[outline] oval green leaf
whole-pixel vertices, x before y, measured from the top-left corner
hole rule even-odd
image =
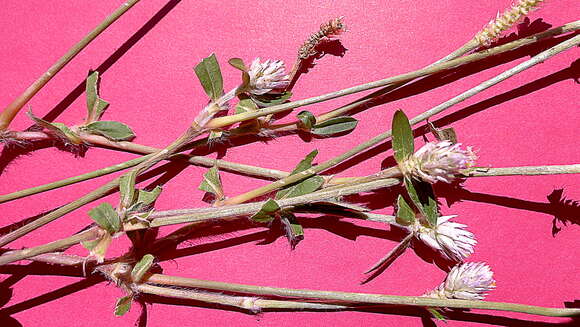
[[[322,136],[330,136],[336,134],[342,133],[349,132],[356,128],[358,122],[355,118],[348,116],[342,116],[340,117],[332,118],[326,121],[319,124],[314,125],[310,133],[317,135]]]
[[[203,59],[194,69],[197,76],[205,92],[209,97],[211,99],[215,101],[221,97],[223,93],[223,80],[219,64],[215,55],[216,54],[212,54],[208,57]]]
[[[85,126],[85,128],[89,133],[93,134],[97,134],[105,137],[108,139],[115,141],[124,141],[133,139],[135,136],[134,132],[126,125],[122,123],[115,121],[96,121]]]
[[[412,130],[408,118],[402,110],[397,110],[394,115],[392,123],[392,145],[394,152],[394,156],[397,162],[399,163],[403,161],[408,157],[414,153],[414,139]]]

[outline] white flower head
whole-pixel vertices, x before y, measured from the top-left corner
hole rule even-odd
[[[453,267],[442,284],[425,296],[452,299],[475,300],[483,300],[487,293],[495,288],[495,281],[493,278],[493,273],[488,265],[482,262],[474,263],[469,262]]]
[[[280,60],[273,61],[267,60],[261,63],[260,58],[256,58],[252,63],[249,71],[250,79],[250,93],[257,95],[263,95],[273,90],[286,88],[290,82],[289,77],[285,72],[284,62]]]
[[[411,227],[416,237],[432,248],[441,252],[446,257],[454,261],[461,262],[474,252],[474,247],[477,242],[472,233],[464,229],[467,225],[449,221],[452,218],[456,217],[456,215],[444,216],[438,218],[437,226],[433,227],[424,226],[418,219]]]
[[[443,141],[436,143],[430,142],[426,144],[406,160],[399,165],[404,174],[409,175],[432,184],[438,181],[449,183],[463,170],[473,166],[477,157],[469,146],[467,149],[461,149],[459,143],[454,144],[449,141]]]

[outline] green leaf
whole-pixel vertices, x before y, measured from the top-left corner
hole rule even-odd
[[[137,174],[136,175],[137,171],[133,170],[125,174],[120,177],[119,188],[121,196],[121,202],[124,207],[127,208],[132,205],[135,201],[136,197],[136,191],[135,187]]]
[[[249,70],[241,58],[232,58],[228,60],[228,63],[235,68],[238,69],[243,72],[247,72]]]
[[[212,54],[208,57],[203,59],[194,69],[197,76],[205,92],[214,102],[221,97],[223,93],[223,81],[221,72],[220,67],[215,54]]]
[[[408,225],[412,224],[415,220],[415,213],[411,207],[407,203],[403,197],[403,196],[399,195],[397,200],[397,204],[398,210],[397,209],[396,219],[397,223],[398,223],[402,225]]]
[[[117,299],[115,306],[115,315],[118,316],[122,316],[130,310],[133,299],[133,295],[127,295],[127,296]]]
[[[152,191],[138,190],[138,198],[137,203],[141,203],[145,206],[151,205],[159,196],[162,190],[161,186],[156,186]]]
[[[307,131],[311,131],[313,127],[316,123],[316,119],[314,115],[311,112],[307,111],[302,111],[296,115],[299,121],[298,127],[302,130]]]
[[[243,99],[241,99],[235,107],[235,114],[237,114],[247,112],[251,112],[258,111],[259,108],[257,106],[251,99],[247,98]]]
[[[314,125],[310,133],[320,136],[328,136],[341,133],[349,132],[356,128],[358,122],[355,118],[348,116],[343,116],[339,117],[332,118],[319,124]]]
[[[268,107],[284,103],[291,98],[292,94],[290,91],[287,91],[283,93],[268,93],[261,95],[251,95],[252,99],[258,106],[263,107]]]
[[[251,217],[251,219],[257,222],[261,222],[263,223],[272,221],[275,218],[274,215],[280,208],[280,207],[276,201],[272,199],[268,199],[259,211]]]
[[[278,199],[282,199],[295,197],[311,193],[319,189],[324,183],[324,178],[320,176],[313,176],[297,183],[291,185],[277,192],[275,197],[278,201]]]
[[[397,110],[394,115],[392,123],[392,145],[394,152],[394,156],[397,162],[400,163],[406,159],[414,153],[414,140],[413,133],[411,128],[410,123],[407,117],[402,110]]]
[[[83,143],[83,140],[74,132],[68,128],[65,124],[59,123],[52,123],[45,120],[34,115],[30,108],[27,113],[30,119],[34,121],[38,125],[52,132],[58,136],[63,138],[69,141],[74,144],[78,145]]]
[[[303,171],[311,168],[312,167],[312,163],[314,159],[317,155],[318,154],[318,150],[314,149],[316,150],[311,151],[303,160],[301,160],[290,174],[291,175],[293,175]]]
[[[434,318],[440,321],[444,321],[445,322],[447,318],[437,309],[435,308],[427,308],[428,311],[432,314]]]
[[[430,122],[428,122],[428,125],[431,132],[435,137],[438,141],[442,141],[446,140],[449,141],[454,144],[457,143],[457,135],[454,129],[450,127],[448,128],[441,129],[437,128]]]
[[[297,219],[294,214],[288,211],[281,211],[281,220],[284,227],[286,231],[288,240],[293,251],[298,243],[304,239],[304,231],[302,226]]]
[[[140,282],[150,269],[153,265],[154,261],[154,256],[150,254],[147,254],[142,257],[140,261],[136,263],[131,272],[131,277],[133,281],[133,282],[138,283]]]
[[[311,193],[321,187],[324,183],[324,178],[319,176],[312,176],[308,178],[285,187],[276,193],[275,199],[280,199],[289,198]],[[318,153],[318,150],[313,150],[302,160],[298,164],[295,168],[289,175],[293,175],[304,171],[312,167],[312,162]]]
[[[99,83],[100,79],[98,71],[90,71],[86,81],[86,93],[87,109],[88,113],[86,123],[90,123],[96,121],[100,119],[102,115],[109,105],[109,103],[99,97]]]
[[[120,122],[114,121],[95,121],[85,126],[85,128],[89,133],[94,134],[102,135],[108,139],[115,141],[124,141],[129,140],[134,138],[135,136],[134,132],[126,125]]]
[[[428,225],[434,228],[437,224],[437,220],[439,216],[437,202],[433,190],[432,185],[428,183],[405,177],[404,180],[404,184],[408,192],[409,196],[419,211],[427,220]]]
[[[214,194],[218,200],[224,199],[224,195],[220,176],[217,167],[212,167],[204,174],[204,178],[198,188],[198,189]]]
[[[120,218],[115,210],[110,203],[101,203],[100,205],[88,211],[88,213],[95,223],[108,232],[108,233],[113,234],[117,232],[121,229],[121,222]]]

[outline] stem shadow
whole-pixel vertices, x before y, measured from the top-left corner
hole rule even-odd
[[[449,207],[457,202],[465,201],[469,201],[485,203],[511,208],[536,212],[543,213],[553,216],[552,227],[552,235],[555,237],[561,230],[564,226],[573,225],[580,225],[580,202],[575,200],[567,199],[564,195],[564,188],[554,189],[547,197],[548,202],[537,202],[504,196],[473,192],[470,191],[457,184],[451,184],[447,185],[438,185],[437,190],[438,197],[445,198]]]

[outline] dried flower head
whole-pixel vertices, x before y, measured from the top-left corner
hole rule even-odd
[[[495,281],[493,278],[493,273],[488,265],[482,262],[477,263],[466,263],[453,267],[442,284],[432,291],[425,295],[429,297],[449,299],[478,300],[483,300],[487,293],[495,288]]]
[[[326,39],[331,39],[339,35],[345,31],[346,27],[343,21],[343,16],[336,18],[331,20],[321,25],[319,30],[315,33],[311,35],[307,40],[300,48],[298,54],[299,59],[306,59],[312,55],[316,54],[316,47],[322,42]]]
[[[257,95],[262,95],[276,89],[283,89],[287,87],[290,82],[289,77],[285,72],[285,66],[283,61],[279,60],[275,61],[267,60],[261,63],[260,58],[256,58],[252,63],[249,71],[250,79],[250,93]]]
[[[474,247],[477,242],[472,233],[464,229],[467,225],[449,221],[452,218],[457,217],[454,215],[450,216],[443,216],[438,218],[437,226],[433,228],[423,225],[418,219],[411,228],[416,237],[434,249],[440,251],[445,257],[458,262],[462,261],[474,252]]]
[[[509,29],[524,17],[527,16],[530,11],[537,8],[545,0],[520,0],[510,8],[506,10],[503,14],[497,13],[497,17],[489,22],[487,26],[482,29],[474,38],[483,46],[488,46],[500,36],[502,32]]]
[[[428,182],[432,184],[438,181],[449,183],[463,170],[473,166],[477,157],[469,146],[466,150],[461,149],[459,143],[454,144],[449,141],[443,141],[436,143],[429,142],[406,160],[398,165],[404,174]]]

